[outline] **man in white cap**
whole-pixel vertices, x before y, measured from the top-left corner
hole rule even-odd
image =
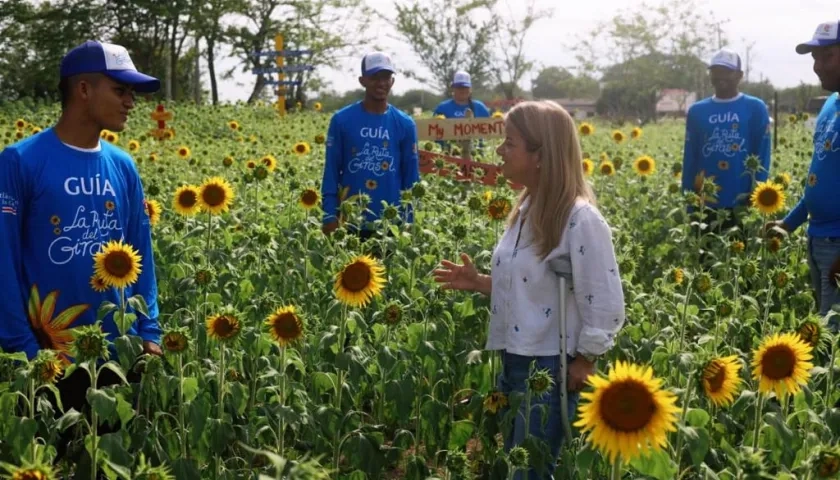
[[[801,55],[810,54],[813,59],[813,69],[820,81],[823,89],[832,93],[825,102],[817,118],[813,139],[813,155],[805,185],[804,195],[783,220],[772,222],[767,225],[769,233],[779,228],[792,233],[808,220],[808,259],[813,290],[820,315],[826,316],[834,305],[840,303],[840,294],[836,275],[840,273],[840,197],[837,193],[840,189],[840,101],[838,94],[840,90],[840,22],[835,20],[821,23],[809,41],[797,45],[796,52]],[[829,323],[834,332],[838,331],[840,317],[834,315]]]
[[[443,101],[434,109],[433,116],[442,116],[446,118],[487,118],[492,115],[486,105],[481,101],[472,98],[472,88],[470,73],[460,70],[454,73],[452,84],[452,98]],[[447,142],[437,141],[438,144],[445,148]],[[483,142],[479,142],[478,148],[483,148]],[[471,144],[461,146],[463,147],[471,146]]]
[[[90,40],[68,52],[61,62],[59,90],[63,112],[56,125],[10,146],[0,153],[0,272],[0,347],[7,352],[23,352],[31,360],[42,350],[55,350],[67,364],[74,361],[70,347],[74,327],[96,324],[99,306],[105,301],[120,305],[121,299],[141,295],[147,305],[147,314],[128,308],[138,318],[126,333],[141,338],[145,354],[161,355],[155,270],[149,220],[140,176],[130,155],[100,138],[103,129],[121,132],[135,103],[135,92],[150,93],[158,90],[161,81],[137,71],[125,47]],[[139,253],[141,268],[136,282],[126,287],[123,296],[114,288],[106,288],[94,272],[94,257],[109,241],[123,241]],[[57,383],[64,409],[87,410],[88,373],[80,368]],[[120,335],[112,313],[101,319],[101,328],[111,342]],[[122,382],[112,371],[103,368],[99,376],[99,387]],[[59,440],[60,457],[69,439]],[[103,424],[99,432],[108,432]]]
[[[740,214],[749,203],[749,199],[756,182],[766,181],[769,175],[771,156],[770,119],[766,104],[759,98],[739,92],[739,84],[743,76],[741,59],[737,53],[728,49],[722,49],[713,56],[709,66],[710,80],[715,92],[713,96],[693,104],[687,112],[682,176],[682,187],[684,191],[700,192],[704,179],[711,179],[716,187],[716,198],[705,198],[706,215],[704,222],[720,232],[740,225]],[[758,157],[759,164],[753,175],[748,172],[747,158],[754,155]]]
[[[388,96],[394,83],[395,68],[390,57],[383,52],[373,52],[363,56],[359,81],[365,90],[364,99],[347,106],[335,113],[330,122],[326,145],[326,155],[322,184],[323,210],[323,232],[330,235],[340,224],[340,204],[362,193],[370,196],[361,225],[349,223],[347,228],[358,234],[363,241],[369,239],[375,231],[372,223],[381,217],[383,204],[400,205],[401,192],[408,190],[419,180],[419,165],[416,124],[410,116],[388,103]],[[400,221],[409,222],[413,220],[410,205],[403,205]],[[355,219],[343,219],[356,223]]]

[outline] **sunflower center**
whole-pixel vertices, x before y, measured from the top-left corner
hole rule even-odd
[[[179,197],[179,204],[184,207],[189,208],[193,207],[197,202],[197,196],[195,192],[191,191],[184,191]]]
[[[707,366],[703,374],[703,378],[707,385],[709,391],[713,393],[720,391],[723,385],[726,375],[725,369],[723,367],[718,361],[714,361],[709,365]]]
[[[314,205],[317,200],[317,193],[311,190],[307,190],[303,192],[301,199],[304,204],[309,205]]]
[[[305,153],[306,148],[305,147],[304,145],[300,144],[299,144],[295,146],[296,151],[299,153]]]
[[[650,168],[650,164],[648,160],[641,160],[639,163],[639,169],[642,171],[648,171]]]
[[[827,478],[837,473],[840,469],[840,458],[833,456],[827,456],[820,462],[818,475],[822,478]]]
[[[230,336],[234,333],[235,329],[235,324],[231,319],[226,316],[220,316],[216,321],[213,326],[213,330],[219,337],[226,338]]]
[[[279,338],[290,339],[297,338],[300,332],[300,330],[297,317],[292,313],[283,313],[276,317],[273,322],[273,328],[275,333]]]
[[[359,292],[364,290],[369,284],[371,279],[372,273],[368,265],[362,262],[355,262],[344,269],[341,279],[342,286],[347,290],[351,292]]]
[[[120,251],[114,251],[107,255],[104,260],[104,266],[109,275],[116,277],[121,278],[127,275],[132,271],[133,263],[131,257],[126,252]]]
[[[218,186],[214,185],[208,185],[202,192],[202,198],[205,203],[210,206],[216,206],[220,205],[224,203],[226,197],[224,189]]]
[[[611,429],[621,432],[635,432],[645,427],[653,417],[657,410],[652,394],[644,385],[632,380],[626,380],[615,383],[607,388],[602,395],[600,406],[600,416]]]
[[[779,380],[791,377],[793,373],[796,360],[795,353],[786,345],[777,345],[772,347],[768,348],[763,357],[761,363],[762,371],[764,375],[772,380]]]
[[[772,189],[766,189],[759,192],[758,199],[758,204],[765,206],[775,206],[778,200],[778,195],[776,191]]]

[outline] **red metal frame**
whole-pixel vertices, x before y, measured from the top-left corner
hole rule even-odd
[[[443,176],[452,176],[453,171],[445,166],[439,169],[435,163],[437,159],[442,159],[444,163],[450,165],[454,164],[460,167],[454,174],[454,178],[458,181],[466,181],[479,182],[489,186],[496,186],[496,178],[501,172],[501,168],[497,165],[476,162],[453,156],[423,150],[419,150],[419,160],[420,172],[424,174],[437,174]],[[484,172],[484,176],[479,179],[475,178],[472,174],[472,168],[481,168]],[[523,186],[518,184],[508,181],[508,185],[515,190],[520,190]]]

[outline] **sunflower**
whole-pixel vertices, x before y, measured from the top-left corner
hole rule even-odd
[[[640,138],[643,134],[643,130],[639,127],[634,127],[631,132],[630,137],[631,135],[631,139],[636,139]]]
[[[228,122],[228,126],[231,130],[236,131],[238,131],[240,128],[240,124],[236,121],[234,120],[232,120]]]
[[[54,350],[40,350],[33,362],[33,372],[38,380],[44,384],[53,384],[59,379],[64,369],[64,365]]]
[[[224,342],[235,338],[239,333],[241,329],[241,324],[237,317],[231,314],[222,314],[220,315],[212,316],[206,320],[206,327],[208,336],[217,340]]]
[[[678,285],[682,285],[684,281],[685,274],[683,268],[675,267],[671,272],[670,277],[674,284]]]
[[[500,410],[508,405],[508,401],[507,397],[503,392],[495,391],[488,394],[484,399],[483,403],[483,407],[484,411],[494,415],[500,411]]]
[[[148,158],[150,162],[155,162],[158,160],[158,156],[157,153],[151,153]]]
[[[235,194],[227,181],[220,177],[212,177],[206,181],[201,185],[198,199],[202,210],[206,211],[214,215],[220,214],[228,210]]]
[[[302,155],[307,154],[311,152],[311,148],[309,144],[306,142],[299,142],[294,145],[293,150],[295,154]]]
[[[614,141],[619,144],[623,142],[625,138],[625,137],[624,133],[619,130],[616,130],[612,132],[611,136]]]
[[[615,173],[615,169],[614,165],[611,161],[607,160],[606,161],[602,161],[599,167],[599,171],[602,175],[611,176]]]
[[[162,344],[166,351],[172,353],[180,353],[186,350],[189,343],[189,340],[184,329],[175,329],[177,330],[172,330],[165,333],[162,339]]]
[[[346,305],[356,307],[363,307],[375,296],[381,294],[385,281],[383,275],[384,269],[376,260],[366,255],[362,255],[355,258],[336,274],[334,291],[339,300]]]
[[[52,215],[50,219],[50,223],[55,226],[57,226],[60,224],[61,220],[59,216],[55,215]]]
[[[186,185],[177,189],[174,196],[173,205],[174,209],[180,214],[184,216],[192,216],[199,212],[200,208],[198,201],[199,201],[199,190],[196,186]]]
[[[488,204],[487,209],[487,213],[492,220],[502,220],[506,218],[512,208],[511,203],[507,198],[501,197],[490,200]]]
[[[268,172],[272,172],[276,169],[277,163],[276,158],[271,155],[266,155],[261,158],[260,162],[265,166]]]
[[[15,122],[15,126],[18,130],[22,130],[26,125],[26,121],[22,119],[17,119]]]
[[[314,138],[314,142],[319,145],[321,145],[325,143],[325,135],[322,133],[318,133]]]
[[[313,106],[313,109],[317,112],[318,112],[322,111],[323,107],[323,105],[319,102],[315,102]]]
[[[707,363],[702,372],[702,387],[705,394],[714,405],[721,407],[731,404],[734,400],[735,394],[742,381],[738,373],[740,368],[738,364],[737,356],[727,356],[729,357],[716,358]]]
[[[137,251],[131,245],[118,241],[111,240],[94,256],[95,272],[107,286],[117,288],[125,288],[135,283],[141,272],[141,257]]]
[[[56,301],[60,291],[52,291],[42,300],[37,284],[31,287],[27,310],[28,317],[31,328],[40,348],[58,351],[62,361],[69,364],[70,360],[67,354],[73,339],[73,334],[70,327],[77,319],[81,315],[89,309],[91,305],[85,304],[74,305],[56,314]]]
[[[116,144],[119,142],[119,137],[116,133],[109,131],[105,131],[105,137],[104,135],[105,140],[109,142],[109,143]]]
[[[504,117],[504,115],[501,111],[495,110],[491,116],[491,117],[495,119],[499,119]]]
[[[48,471],[42,468],[38,467],[33,467],[29,468],[20,468],[15,470],[11,477],[12,480],[49,480],[53,478]]]
[[[661,388],[663,381],[653,377],[652,368],[618,361],[606,377],[591,375],[587,381],[594,387],[594,391],[581,393],[581,398],[589,401],[579,406],[580,419],[574,425],[582,428],[582,432],[591,432],[591,441],[598,449],[607,454],[612,462],[619,454],[625,462],[659,449],[667,445],[667,433],[676,431],[677,414],[681,411],[676,405],[677,396]]]
[[[773,182],[780,185],[785,188],[786,188],[791,184],[792,180],[791,176],[788,172],[783,172],[778,174],[774,177]]]
[[[592,173],[594,169],[594,163],[591,159],[587,158],[585,158],[582,162],[583,171],[586,176],[591,176]]]
[[[160,220],[162,210],[162,206],[158,201],[154,200],[144,200],[144,208],[147,215],[149,217],[150,225],[153,226],[157,225]]]
[[[656,164],[654,159],[649,156],[645,155],[638,158],[634,161],[633,167],[637,174],[643,176],[647,176],[655,172]]]
[[[247,160],[246,166],[248,169],[252,169],[256,168],[256,162],[253,160],[249,160],[248,162]]]
[[[316,189],[310,188],[305,188],[301,194],[299,199],[299,203],[303,208],[308,210],[315,207],[319,203],[320,199],[319,193]]]
[[[758,209],[761,213],[769,215],[777,212],[784,206],[785,198],[783,187],[772,182],[759,182],[751,196],[752,205]]]
[[[807,180],[808,186],[813,187],[816,185],[817,181],[817,177],[814,173],[810,173],[808,177],[808,182]]]
[[[89,283],[92,289],[97,292],[100,293],[104,292],[108,289],[108,285],[106,285],[102,278],[96,274],[93,274],[90,278]]]
[[[579,126],[579,133],[583,136],[588,136],[594,133],[595,129],[593,125],[589,123],[585,122]]]
[[[303,327],[301,319],[297,314],[294,306],[285,306],[280,308],[266,318],[265,325],[269,327],[270,333],[276,342],[282,347],[287,346],[303,336]]]
[[[813,320],[806,320],[798,327],[797,332],[804,342],[810,345],[812,348],[817,349],[821,348],[824,343],[829,343],[830,341],[831,335],[826,327],[820,322]]]
[[[759,392],[764,393],[775,392],[778,397],[782,397],[788,393],[795,394],[799,391],[802,385],[806,384],[810,376],[809,370],[814,366],[809,360],[813,358],[811,353],[813,348],[800,337],[798,333],[786,333],[784,334],[776,334],[765,339],[758,349],[754,351],[753,368],[754,378],[759,381]]]
[[[130,140],[128,144],[128,147],[129,151],[134,152],[138,151],[140,148],[140,143],[136,140]]]
[[[177,153],[180,158],[185,159],[189,159],[191,156],[191,150],[186,146],[183,145],[178,148]]]

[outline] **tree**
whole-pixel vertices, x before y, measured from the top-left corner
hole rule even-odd
[[[532,81],[532,95],[536,98],[552,99],[569,98],[578,98],[597,99],[600,93],[600,88],[597,80],[591,77],[583,75],[577,77],[566,69],[561,67],[553,66],[542,69]]]
[[[217,47],[224,41],[224,33],[223,20],[227,17],[244,8],[243,0],[207,0],[198,2],[193,7],[197,9],[193,16],[194,22],[190,26],[196,33],[197,37],[204,39],[206,46],[204,54],[206,60],[211,90],[211,98],[214,105],[218,104],[218,85],[215,64]]]
[[[497,0],[413,0],[406,3],[396,3],[396,20],[379,15],[394,27],[399,34],[399,38],[407,43],[422,62],[429,74],[425,75],[413,70],[406,70],[406,75],[434,88],[444,95],[448,91],[455,71],[464,70],[470,73],[474,87],[486,84],[492,76],[492,63],[491,42],[497,23],[491,11]],[[485,21],[476,19],[485,16]]]
[[[525,10],[525,16],[520,20],[515,20],[513,10],[508,2],[508,15],[504,17],[494,13],[493,18],[493,24],[496,31],[495,37],[497,44],[495,55],[490,68],[494,78],[502,88],[507,99],[513,99],[516,88],[523,77],[534,68],[534,62],[525,56],[525,39],[529,31],[535,22],[541,18],[550,18],[554,13],[549,10],[535,10],[535,0],[529,0]],[[521,10],[523,5],[519,4],[516,9]]]
[[[712,12],[705,14],[697,6],[694,0],[663,0],[657,7],[645,3],[634,6],[632,10],[621,11],[608,21],[599,23],[579,44],[572,46],[581,69],[590,72],[601,72],[605,89],[635,88],[639,97],[645,97],[650,105],[642,109],[649,114],[655,111],[655,105],[659,98],[655,93],[670,88],[682,88],[705,97],[710,90],[704,58],[709,57],[714,49],[727,44],[719,23]],[[630,92],[622,95],[611,94],[609,102],[632,97]],[[632,109],[636,113],[638,98],[626,105],[636,105]]]

